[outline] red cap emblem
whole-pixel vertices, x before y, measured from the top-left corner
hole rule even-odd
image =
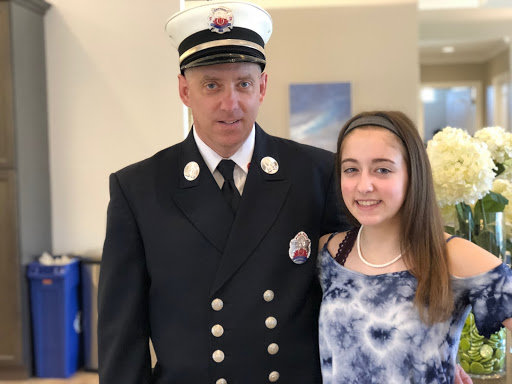
[[[223,7],[217,7],[211,9],[208,20],[209,29],[213,32],[221,34],[228,32],[233,28],[233,14],[230,8]]]

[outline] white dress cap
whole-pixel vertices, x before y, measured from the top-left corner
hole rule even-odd
[[[237,2],[215,1],[179,12],[170,17],[166,24],[166,30],[171,39],[172,45],[178,50],[180,57],[180,67],[182,71],[188,68],[224,63],[241,62],[253,62],[261,65],[263,70],[266,63],[264,47],[272,34],[272,21],[270,15],[262,8],[254,4],[245,2]]]

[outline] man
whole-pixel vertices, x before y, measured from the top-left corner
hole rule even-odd
[[[325,233],[345,229],[338,211],[332,153],[267,135],[255,122],[258,110],[266,92],[267,74],[262,72],[266,62],[264,46],[272,32],[271,18],[263,9],[248,3],[211,3],[178,13],[169,19],[166,28],[180,55],[179,93],[184,104],[191,108],[194,121],[193,128],[185,141],[110,176],[111,196],[99,288],[99,371],[101,384],[177,383],[182,384],[225,383],[321,383],[318,352],[317,323],[320,295],[315,268],[318,238]],[[149,337],[153,342],[158,362],[152,371],[148,346]],[[222,159],[233,159],[225,178],[219,168]]]
[[[177,383],[182,384],[258,384],[271,382],[303,384],[321,383],[318,349],[317,319],[321,296],[315,269],[318,239],[322,234],[347,229],[339,213],[332,153],[267,135],[255,122],[258,110],[266,92],[267,76],[263,71],[266,61],[264,46],[272,32],[271,18],[264,10],[250,3],[209,3],[178,13],[169,19],[166,29],[180,54],[179,94],[184,104],[191,108],[194,121],[193,129],[184,141],[110,176],[111,195],[99,287],[99,372],[101,384]],[[158,362],[151,370],[148,341],[151,337]]]

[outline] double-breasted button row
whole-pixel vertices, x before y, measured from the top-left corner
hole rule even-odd
[[[268,316],[265,321],[265,326],[269,329],[274,329],[277,325],[277,319],[273,316]],[[263,298],[265,302],[269,303],[273,301],[275,297],[275,293],[271,290],[266,290],[263,294]],[[274,355],[278,353],[279,347],[277,343],[272,343],[267,346],[267,351],[270,355]],[[278,381],[280,376],[278,371],[272,371],[268,377],[269,382],[273,383]]]
[[[220,337],[224,334],[224,330],[223,326],[219,324],[216,324],[211,327],[211,332],[214,337]],[[212,353],[212,358],[216,363],[220,363],[224,361],[225,355],[222,350],[217,350]],[[212,310],[218,311],[222,310],[224,305],[223,301],[217,297],[211,303]],[[270,316],[265,319],[265,326],[269,329],[274,329],[277,325],[277,318]],[[275,343],[268,344],[267,350],[270,355],[274,355],[278,353],[280,347]],[[272,290],[266,290],[263,295],[264,302],[270,302],[274,299],[275,295]],[[279,372],[273,371],[268,375],[269,382],[277,382],[279,379]],[[221,378],[216,381],[216,384],[227,384],[227,379]]]
[[[214,337],[220,337],[224,334],[224,330],[223,326],[219,324],[216,324],[211,327],[211,332]],[[225,358],[225,353],[221,350],[215,350],[212,355],[212,359],[217,363],[223,362]],[[223,309],[224,304],[222,300],[217,298],[211,302],[211,306],[214,311],[219,311]],[[216,384],[227,384],[227,381],[222,378],[216,381]]]

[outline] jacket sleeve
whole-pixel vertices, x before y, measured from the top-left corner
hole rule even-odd
[[[110,200],[107,213],[107,228],[100,271],[98,294],[98,334],[99,378],[101,384],[136,384],[149,383],[151,376],[151,361],[149,349],[148,294],[150,282],[146,267],[143,241],[134,215],[116,174],[111,174],[110,179]]]
[[[345,215],[342,211],[341,204],[341,192],[337,182],[338,178],[336,177],[334,167],[331,166],[331,175],[326,195],[322,224],[320,232],[320,236],[331,233],[349,230],[352,226],[348,221]]]

